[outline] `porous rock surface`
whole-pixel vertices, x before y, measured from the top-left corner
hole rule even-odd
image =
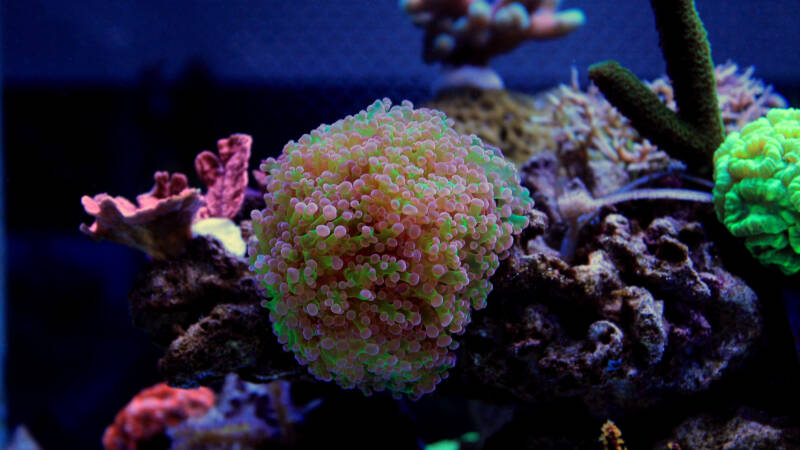
[[[710,450],[725,449],[771,450],[784,450],[800,448],[800,430],[789,421],[781,418],[773,418],[757,411],[753,411],[743,408],[730,418],[717,417],[710,414],[702,414],[688,418],[674,429],[669,439],[656,444],[654,448],[659,450],[672,448],[676,448],[676,444],[682,449]]]
[[[139,275],[129,296],[134,323],[147,331],[155,343],[167,348],[165,354],[158,364],[163,375],[172,386],[191,387],[223,379],[229,372],[238,372],[251,381],[269,381],[291,372],[301,370],[290,355],[282,351],[273,334],[266,311],[260,304],[261,298],[249,273],[247,262],[225,251],[220,242],[208,237],[197,237],[190,242],[183,254],[170,260],[149,262]]]
[[[460,336],[456,368],[443,389],[477,397],[499,394],[498,398],[534,403],[576,399],[584,402],[592,413],[600,416],[615,411],[633,411],[659,404],[665,397],[702,391],[727,372],[732,371],[756,348],[762,323],[756,294],[739,278],[724,270],[701,223],[668,215],[644,222],[643,216],[629,217],[603,208],[595,224],[584,229],[574,261],[566,261],[543,238],[553,227],[554,216],[535,210],[531,222],[491,281],[495,286],[486,309],[475,315],[465,334]],[[306,372],[278,344],[245,261],[229,254],[211,238],[196,238],[180,258],[148,264],[130,296],[135,321],[168,349],[158,365],[171,385],[188,387],[220,380],[229,372],[238,372],[244,379],[263,382],[302,376]]]
[[[579,398],[598,417],[622,411],[632,412],[659,404],[662,400],[705,390],[713,381],[736,369],[756,347],[761,333],[762,321],[757,295],[743,281],[725,270],[700,222],[680,218],[681,214],[658,216],[656,204],[643,205],[648,214],[626,216],[607,209],[600,210],[594,224],[584,228],[576,257],[568,261],[546,243],[545,233],[520,242],[492,279],[495,287],[485,312],[476,315],[461,342],[458,369],[460,385],[504,391],[518,400],[537,403]],[[552,229],[558,217],[548,214]]]

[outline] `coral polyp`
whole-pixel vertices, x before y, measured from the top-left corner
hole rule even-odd
[[[360,113],[321,127],[286,145],[281,156],[265,160],[260,167],[266,174],[266,209],[252,212],[254,237],[249,242],[250,265],[264,291],[275,335],[316,378],[333,381],[345,388],[359,387],[365,394],[385,390],[415,398],[432,391],[455,363],[453,335],[463,333],[472,309],[483,308],[492,286],[489,280],[513,243],[513,236],[526,227],[533,204],[513,165],[475,136],[458,135],[443,112],[424,108],[415,109],[409,101],[393,107],[388,99],[377,101]]]
[[[776,266],[785,274],[792,275],[800,271],[800,181],[800,110],[774,108],[764,117],[750,123],[739,132],[731,133],[714,154],[715,171],[714,204],[717,216],[734,236],[744,238],[745,246],[762,264]]]

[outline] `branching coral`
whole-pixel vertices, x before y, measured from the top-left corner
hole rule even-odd
[[[577,69],[573,69],[570,83],[564,84],[536,96],[529,96],[496,89],[461,89],[444,91],[426,106],[442,110],[455,121],[454,127],[461,133],[478,135],[484,142],[500,147],[506,157],[521,167],[532,157],[544,151],[553,150],[562,161],[586,165],[588,160],[589,174],[580,173],[571,167],[566,168],[571,176],[583,175],[595,195],[606,195],[636,176],[672,168],[680,163],[669,157],[665,151],[643,137],[619,111],[608,102],[594,83],[584,87],[579,86]],[[786,106],[786,101],[761,80],[753,77],[753,68],[741,70],[731,61],[717,66],[714,70],[718,99],[726,132],[736,131],[751,121],[766,114],[770,108]],[[674,91],[668,78],[664,76],[645,83],[671,111],[677,111]],[[616,172],[620,185],[614,186],[615,180],[604,170],[610,163],[619,168]]]
[[[228,251],[238,256],[244,256],[246,248],[240,229],[232,220],[239,212],[244,202],[248,181],[248,168],[252,142],[252,137],[244,134],[236,134],[224,139],[218,140],[217,144],[219,156],[207,150],[200,153],[195,157],[195,167],[200,179],[209,187],[203,198],[206,204],[195,215],[192,230],[194,236],[203,235],[210,235],[220,240]]]
[[[772,108],[785,108],[788,104],[783,97],[773,91],[772,86],[764,84],[762,80],[753,77],[754,68],[750,67],[741,71],[736,63],[728,61],[723,64],[717,65],[714,70],[717,89],[717,98],[726,134],[739,130],[749,123],[765,115]],[[651,90],[656,93],[670,110],[677,112],[678,108],[671,82],[665,76],[646,83]]]
[[[191,222],[195,214],[202,205],[202,201],[199,191],[189,187],[185,175],[176,172],[170,177],[167,172],[156,172],[154,176],[155,184],[150,192],[137,196],[137,206],[123,197],[112,197],[104,193],[92,197],[83,196],[81,201],[87,213],[95,217],[95,222],[90,226],[81,223],[80,230],[94,239],[107,239],[139,249],[158,259],[162,259],[176,255],[182,251],[186,243],[191,237]]]
[[[564,165],[569,176],[581,176],[596,197],[611,195],[631,178],[660,171],[683,168],[682,163],[672,159],[661,149],[642,137],[625,117],[605,99],[596,86],[591,84],[584,90],[580,89],[577,82],[577,72],[573,70],[572,85],[563,85],[541,96],[540,117],[544,115],[547,119],[540,122],[540,126],[551,131],[558,160]],[[717,95],[725,127],[727,132],[737,131],[746,124],[742,121],[748,117],[756,118],[764,115],[771,107],[785,105],[785,100],[760,80],[752,77],[752,68],[742,71],[731,61],[716,67],[714,72],[717,88]],[[673,87],[667,77],[662,77],[646,84],[670,110],[677,111]]]
[[[249,250],[251,265],[269,300],[265,302],[278,339],[317,378],[334,381],[346,388],[358,387],[366,393],[385,389],[417,398],[433,390],[454,363],[452,335],[462,333],[470,318],[470,309],[483,308],[492,284],[488,280],[513,242],[513,237],[527,225],[532,201],[520,184],[514,166],[484,146],[478,137],[458,135],[443,113],[428,109],[414,109],[410,101],[394,107],[386,98],[354,116],[322,126],[285,147],[281,157],[264,162],[261,169],[268,173],[265,210],[252,213],[254,235]]]
[[[577,9],[558,11],[559,0],[525,0],[513,2],[506,0],[401,0],[400,5],[416,25],[425,28],[424,60],[428,62],[439,61],[453,65],[464,65],[485,66],[493,56],[510,51],[526,40],[554,38],[564,36],[583,24],[585,20],[583,13]]]
[[[578,86],[577,71],[573,70],[571,85],[562,85],[542,96],[537,117],[539,127],[551,130],[556,152],[562,161],[588,160],[588,165],[592,172],[603,168],[601,161],[609,161],[617,165],[622,164],[629,176],[672,168],[676,164],[663,150],[646,139],[632,126],[631,122],[609,103],[593,83],[583,90]],[[765,86],[762,81],[753,77],[753,69],[740,70],[736,64],[728,62],[716,67],[714,71],[718,100],[726,132],[738,131],[748,122],[764,115],[771,107],[783,107],[786,103],[782,97],[772,92],[771,86]],[[669,79],[665,76],[645,84],[670,111],[678,112],[674,89]],[[609,177],[595,176],[586,180],[596,195],[606,195],[613,191]],[[572,175],[583,175],[574,169]]]
[[[219,156],[209,151],[203,151],[196,156],[195,167],[202,181],[208,186],[208,190],[204,197],[205,205],[198,212],[195,221],[212,217],[232,219],[237,214],[244,200],[248,179],[247,169],[249,162],[252,140],[249,135],[241,134],[236,134],[224,139],[220,139],[217,143]]]
[[[714,156],[715,171],[714,204],[717,216],[734,236],[742,238],[750,252],[763,264],[777,266],[783,273],[790,275],[800,271],[800,146],[800,109],[773,109],[766,116],[751,123],[738,132],[731,133],[717,150]]]
[[[666,169],[671,162],[666,154],[638,133],[618,110],[608,102],[595,85],[591,84],[584,90],[579,87],[577,70],[573,70],[570,84],[560,86],[542,96],[541,109],[545,117],[539,125],[550,130],[556,151],[562,159],[579,159],[589,161],[603,160],[625,164],[629,171]]]
[[[676,199],[709,202],[711,197],[704,193],[660,189],[619,193],[617,189],[627,190],[623,183],[636,172],[650,172],[674,167],[673,161],[662,151],[640,135],[626,118],[602,96],[596,86],[590,84],[586,91],[579,90],[576,74],[574,70],[571,87],[563,85],[542,97],[545,101],[544,111],[550,110],[552,118],[541,124],[552,129],[559,161],[566,166],[566,174],[583,176],[597,197],[593,200],[587,190],[552,190],[550,203],[557,203],[562,217],[570,226],[562,246],[562,256],[569,256],[580,226],[577,219],[584,214],[597,211],[601,206],[636,199]],[[766,113],[769,105],[784,105],[785,100],[752,76],[753,70],[740,71],[734,63],[729,62],[716,67],[714,72],[719,102],[727,131],[734,131],[740,128],[745,117],[758,117]],[[662,77],[646,85],[670,111],[678,111],[673,88],[668,78]],[[625,166],[625,172],[615,171],[602,161]],[[541,164],[543,158],[537,158],[532,164]],[[684,179],[693,178],[684,174],[676,173]],[[555,180],[553,185],[567,184]]]
[[[590,67],[589,76],[605,95],[633,124],[640,133],[662,148],[669,148],[671,153],[698,171],[704,171],[712,154],[724,138],[724,130],[719,110],[715,88],[714,68],[704,26],[697,14],[693,0],[651,0],[660,39],[660,43],[667,65],[667,74],[672,82],[678,107],[677,114],[667,108],[655,94],[631,72],[614,61],[601,62]]]

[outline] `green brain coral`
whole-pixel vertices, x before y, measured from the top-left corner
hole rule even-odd
[[[731,133],[714,154],[714,205],[717,216],[734,236],[743,238],[747,249],[763,264],[776,266],[785,274],[790,275],[800,271],[800,163],[800,109],[772,109],[765,118],[761,118],[747,125],[739,132]]]

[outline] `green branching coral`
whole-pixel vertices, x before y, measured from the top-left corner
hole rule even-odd
[[[713,62],[705,28],[696,11],[693,0],[651,0],[668,75],[672,82],[678,107],[677,114],[666,107],[654,93],[631,72],[614,61],[601,62],[590,67],[589,76],[613,105],[621,111],[641,134],[660,147],[669,150],[672,155],[686,162],[689,167],[699,172],[707,170],[709,157],[724,139],[724,129],[718,106]]]
[[[395,107],[385,98],[359,113],[329,125],[324,125],[285,146],[281,157],[266,159],[260,167],[266,174],[266,209],[252,212],[254,238],[248,243],[251,268],[269,300],[265,300],[277,339],[318,379],[331,380],[346,388],[359,387],[364,393],[385,390],[415,398],[432,391],[455,363],[453,335],[463,333],[472,309],[484,308],[491,285],[489,279],[513,243],[513,236],[526,228],[533,203],[526,189],[522,188],[514,166],[476,137],[459,135],[442,112],[425,108],[415,109],[409,101]]]
[[[776,266],[785,274],[790,275],[800,271],[800,109],[772,109],[766,116],[748,124],[739,132],[731,133],[714,154],[714,205],[717,216],[734,236],[743,238],[747,249],[763,264]]]

